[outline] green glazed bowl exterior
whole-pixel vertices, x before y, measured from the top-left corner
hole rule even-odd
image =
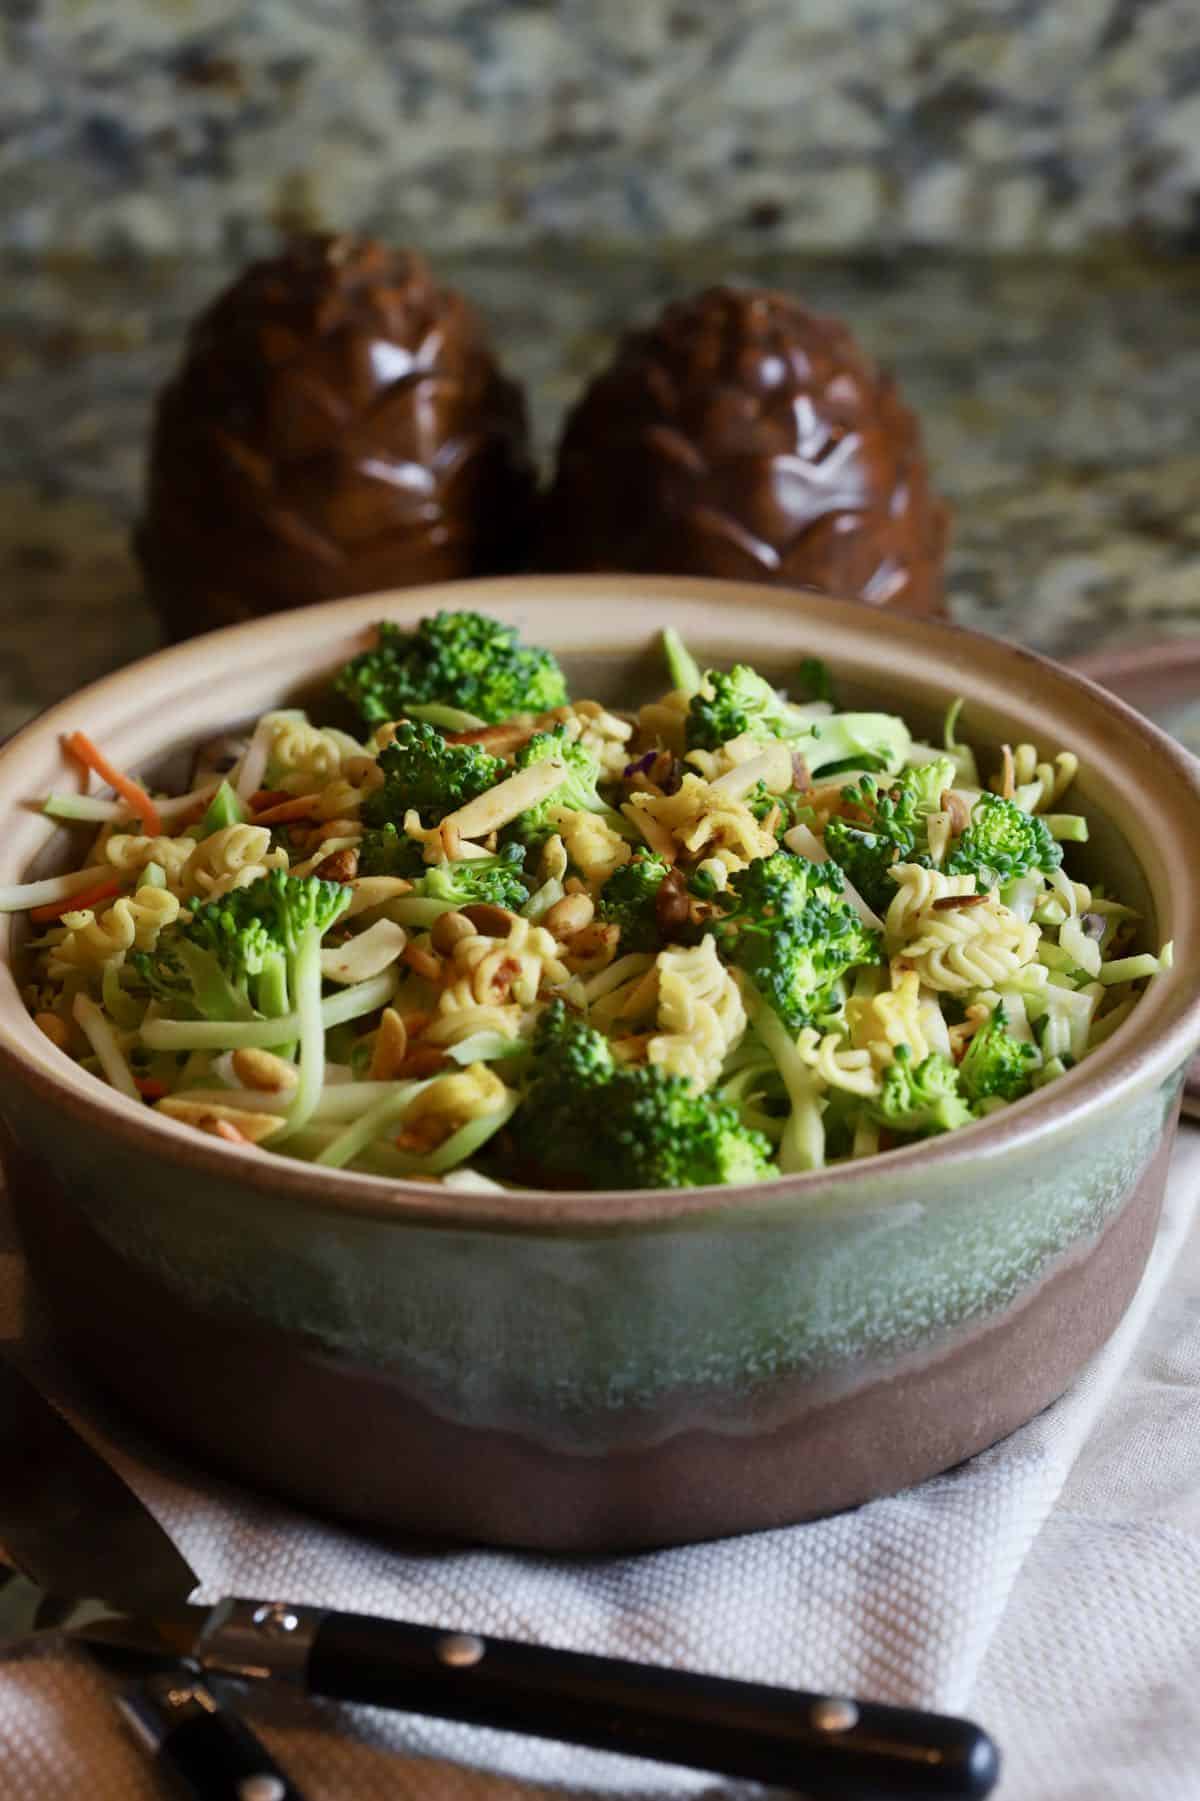
[[[1172,937],[1177,959],[1111,1041],[1051,1088],[965,1131],[850,1166],[748,1188],[636,1194],[469,1194],[324,1170],[206,1139],[119,1097],[67,1060],[31,1024],[9,959],[0,971],[0,1108],[16,1147],[10,1159],[27,1251],[62,1326],[102,1379],[151,1422],[237,1474],[354,1518],[442,1535],[572,1549],[670,1542],[779,1523],[855,1502],[919,1479],[995,1441],[1057,1395],[1121,1317],[1152,1243],[1183,1066],[1199,1040],[1200,905],[1190,851],[1200,843],[1200,795],[1190,762],[1152,727],[1078,678],[1008,645],[824,598],[692,580],[545,577],[376,596],[273,617],[174,648],[102,682],[42,717],[0,753],[0,805],[12,825],[0,862],[3,883],[72,854],[27,803],[66,780],[59,734],[79,726],[134,769],[307,691],[361,645],[377,617],[415,618],[440,606],[486,607],[560,652],[576,692],[633,705],[664,685],[656,634],[673,622],[703,659],[751,661],[782,678],[806,654],[826,657],[848,691],[937,731],[948,697],[964,695],[964,735],[986,748],[1023,740],[1080,753],[1079,805],[1094,821],[1084,866],[1143,908],[1149,941]]]

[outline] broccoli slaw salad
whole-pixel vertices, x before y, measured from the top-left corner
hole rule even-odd
[[[324,1166],[461,1187],[672,1188],[751,1182],[854,1160],[969,1124],[1054,1080],[1116,1031],[1172,953],[1132,954],[1137,915],[1119,896],[1071,878],[1063,863],[1088,826],[1068,805],[1077,759],[1007,744],[985,780],[951,707],[940,746],[917,741],[895,713],[840,710],[829,671],[810,659],[783,690],[747,666],[703,670],[672,630],[662,635],[669,690],[633,714],[569,695],[556,659],[483,614],[456,612],[378,629],[378,642],[339,671],[332,694],[352,731],[284,707],[199,752],[188,793],[162,796],[118,768],[80,731],[65,747],[110,792],[50,794],[41,810],[88,832],[93,842],[74,872],[0,890],[0,910],[28,913],[24,996],[39,1028],[62,1050],[123,1094],[206,1134]]]

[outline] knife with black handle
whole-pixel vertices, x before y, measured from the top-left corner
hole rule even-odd
[[[250,1680],[288,1681],[312,1694],[490,1726],[801,1789],[807,1796],[878,1801],[972,1801],[989,1793],[998,1775],[998,1754],[990,1738],[971,1722],[926,1712],[733,1680],[319,1608],[235,1599],[218,1604],[193,1640],[193,1657],[208,1672]]]
[[[306,1693],[486,1725],[800,1789],[810,1796],[877,1801],[976,1801],[990,1792],[998,1776],[999,1754],[985,1731],[967,1720],[843,1697],[806,1693],[437,1628],[267,1600],[228,1599],[211,1606],[188,1604],[199,1578],[143,1503],[35,1390],[0,1357],[0,1541],[29,1579],[30,1598],[0,1587],[0,1640],[50,1622],[130,1669],[207,1677],[288,1683]],[[160,1727],[162,1749],[183,1725],[197,1738],[210,1715],[197,1689],[180,1716],[140,1714],[150,1738]],[[282,1801],[295,1791],[267,1785],[259,1794]],[[46,1617],[46,1597],[76,1596]],[[253,1787],[237,1801],[258,1801]]]
[[[117,1706],[140,1745],[173,1782],[176,1790],[198,1801],[303,1801],[303,1795],[269,1755],[253,1731],[234,1713],[224,1706],[202,1680],[183,1669],[149,1676],[117,1698]]]

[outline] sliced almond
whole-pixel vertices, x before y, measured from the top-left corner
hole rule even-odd
[[[345,984],[358,983],[380,974],[401,956],[407,946],[407,934],[404,928],[391,920],[381,919],[361,933],[336,946],[321,951],[322,974],[329,980]]]
[[[548,797],[562,782],[566,774],[566,767],[553,759],[530,765],[469,802],[442,821],[443,838],[448,822],[461,837],[474,839],[500,827]]]
[[[283,1117],[263,1112],[254,1112],[221,1103],[193,1101],[184,1096],[167,1096],[158,1102],[156,1110],[197,1129],[219,1137],[218,1122],[226,1122],[237,1130],[243,1139],[251,1143],[258,1143],[281,1129]]]
[[[411,881],[398,877],[376,876],[358,878],[350,882],[351,897],[349,906],[341,916],[341,920],[347,920],[376,906],[398,898],[411,892],[413,885]]]
[[[776,741],[757,755],[734,767],[716,779],[711,785],[714,790],[732,798],[741,798],[752,791],[759,781],[763,781],[770,792],[778,793],[786,791],[793,783],[793,769],[790,749],[781,741]]]
[[[461,732],[445,734],[447,743],[475,745],[495,756],[508,755],[527,741],[539,728],[533,715],[523,715],[500,723]]]

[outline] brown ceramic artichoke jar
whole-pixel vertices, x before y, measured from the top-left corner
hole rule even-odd
[[[146,513],[136,542],[149,588],[172,636],[179,637],[272,611],[353,593],[509,570],[525,557],[535,490],[521,390],[500,372],[479,320],[459,292],[437,287],[419,255],[338,235],[297,239],[277,257],[252,265],[195,322],[181,368],[160,396],[151,448]]]
[[[543,568],[711,575],[822,589],[924,614],[942,611],[942,568],[948,520],[946,505],[931,491],[918,425],[890,377],[876,369],[841,322],[816,316],[784,293],[717,286],[667,308],[652,327],[626,335],[609,367],[594,380],[568,419],[544,516],[539,560]]]

